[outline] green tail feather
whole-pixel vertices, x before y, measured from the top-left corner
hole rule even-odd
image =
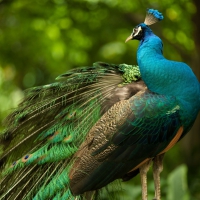
[[[8,116],[5,121],[5,125],[7,128],[4,133],[0,135],[0,150],[1,155],[0,164],[2,172],[2,176],[0,182],[0,199],[69,199],[74,200],[83,199],[95,199],[95,192],[91,194],[89,198],[85,194],[74,198],[69,189],[69,180],[68,173],[73,162],[73,156],[85,138],[89,131],[111,105],[105,106],[106,99],[109,97],[114,89],[140,79],[140,74],[137,66],[117,65],[98,62],[91,67],[84,67],[72,70],[58,77],[55,83],[43,86],[31,88],[25,91],[25,98],[15,111]]]

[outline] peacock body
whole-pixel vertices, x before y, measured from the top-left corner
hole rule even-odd
[[[0,153],[1,157],[0,164],[2,171],[0,186],[0,199],[60,199],[75,200],[82,199],[91,200],[97,198],[98,190],[116,179],[127,181],[135,176],[140,172],[142,178],[143,200],[147,200],[147,193],[145,184],[147,168],[152,159],[154,161],[155,199],[160,200],[159,174],[161,170],[161,161],[164,154],[168,150],[187,133],[192,126],[200,109],[200,84],[189,66],[184,63],[167,60],[163,57],[162,50],[163,45],[161,39],[155,35],[148,26],[164,18],[157,10],[149,9],[145,22],[136,26],[127,41],[134,39],[140,40],[137,57],[139,67],[125,64],[117,65],[98,62],[91,67],[84,67],[72,70],[58,77],[56,82],[52,84],[28,89],[25,93],[25,98],[15,111],[8,116],[5,121],[6,129],[4,133],[0,135]]]

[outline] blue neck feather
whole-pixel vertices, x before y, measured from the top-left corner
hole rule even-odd
[[[190,67],[184,63],[181,62],[171,61],[164,58],[162,48],[163,50],[163,45],[161,39],[154,34],[150,28],[146,25],[142,23],[138,26],[142,26],[143,31],[143,37],[140,41],[139,47],[137,53],[137,58],[138,64],[140,68],[141,74],[143,79],[147,85],[147,86],[151,91],[159,94],[173,96],[177,98],[183,104],[190,104],[199,109],[200,109],[200,90],[199,83],[196,77]]]

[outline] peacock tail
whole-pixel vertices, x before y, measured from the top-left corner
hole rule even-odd
[[[89,131],[105,112],[118,101],[127,98],[146,86],[140,79],[140,73],[138,67],[123,64],[119,65],[98,62],[94,63],[92,67],[84,67],[72,70],[59,76],[56,82],[48,85],[36,87],[26,90],[24,99],[14,111],[6,118],[4,123],[6,127],[5,132],[0,135],[0,164],[2,172],[0,184],[0,199],[71,199],[91,199],[95,197],[95,193],[88,192],[87,194],[74,197],[69,188],[69,172],[74,161],[73,157],[82,143],[85,139]],[[131,90],[134,86],[135,90]]]

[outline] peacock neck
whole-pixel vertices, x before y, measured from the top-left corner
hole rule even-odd
[[[195,106],[200,110],[200,92],[199,83],[196,77],[189,66],[184,63],[180,62],[172,61],[165,59],[162,52],[163,45],[161,39],[152,33],[153,34],[145,36],[141,41],[137,53],[137,59],[141,74],[142,78],[146,84],[149,90],[156,93],[164,95],[173,96],[175,97],[184,104],[191,104]]]

